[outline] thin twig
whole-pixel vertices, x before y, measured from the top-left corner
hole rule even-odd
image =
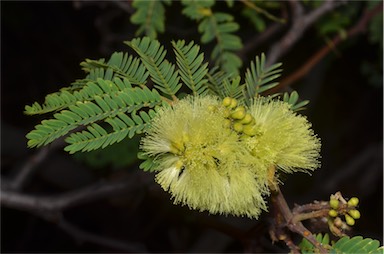
[[[8,180],[1,182],[6,184],[2,186],[2,189],[17,191],[21,191],[25,186],[28,181],[33,175],[40,164],[47,158],[51,151],[63,146],[65,141],[61,138],[51,144],[40,149],[34,154],[28,158],[21,168],[17,170],[18,172],[12,180]]]
[[[130,181],[118,181],[120,182],[104,183],[98,183],[80,190],[75,191],[61,195],[52,197],[46,197],[29,195],[7,190],[2,190],[0,197],[0,204],[13,208],[22,210],[40,212],[48,212],[46,213],[61,211],[74,206],[99,199],[128,190],[133,183]]]
[[[241,2],[250,8],[263,15],[273,21],[281,23],[286,23],[286,20],[283,18],[279,18],[274,16],[264,9],[259,7],[255,5],[255,3],[248,0],[240,0]]]
[[[289,86],[298,80],[303,77],[319,62],[332,50],[339,44],[343,41],[343,37],[340,35],[336,35],[331,41],[331,42],[324,46],[311,57],[298,69],[293,73],[281,81],[279,85],[268,91],[271,93],[274,93],[281,90],[285,87]],[[348,29],[347,34],[347,39],[352,37],[360,34],[366,31],[367,26],[369,22],[373,17],[377,15],[383,11],[383,2],[371,10],[366,10],[365,12],[356,24],[352,28]]]
[[[310,231],[299,221],[294,221],[293,219],[294,217],[285,199],[278,186],[276,186],[276,191],[272,195],[272,201],[279,210],[279,214],[284,218],[285,225],[278,225],[280,226],[284,226],[288,228],[292,232],[298,233],[305,238],[311,243],[322,253],[327,253],[327,250],[323,248]],[[291,249],[293,251],[297,251],[294,249],[292,249],[294,246],[291,242],[285,241],[289,238],[283,238],[283,239]]]
[[[290,30],[286,33],[284,37],[272,46],[267,55],[268,57],[266,65],[269,66],[276,62],[278,59],[288,51],[311,25],[322,16],[335,8],[346,1],[340,1],[326,0],[322,5],[311,12],[307,14],[305,14],[302,6],[299,1],[295,0],[290,0],[290,4],[292,9],[292,25]]]
[[[143,244],[131,242],[121,241],[104,236],[99,235],[88,232],[67,221],[61,215],[59,222],[57,223],[58,227],[65,231],[79,242],[87,242],[92,243],[97,245],[115,249],[130,252],[147,252],[146,248]]]

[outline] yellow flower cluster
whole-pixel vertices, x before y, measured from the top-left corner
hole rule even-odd
[[[317,159],[319,158],[320,142],[311,129],[310,123],[302,116],[296,114],[290,110],[289,105],[283,102],[259,98],[248,108],[237,104],[236,100],[227,98],[222,101],[213,96],[197,97],[190,96],[179,101],[172,106],[160,109],[141,143],[141,148],[146,154],[154,159],[158,165],[156,179],[163,189],[170,192],[175,203],[180,203],[201,211],[207,210],[211,213],[230,214],[238,216],[258,217],[262,210],[267,210],[267,206],[264,198],[269,195],[270,167],[289,172],[300,170],[313,170],[319,166]]]

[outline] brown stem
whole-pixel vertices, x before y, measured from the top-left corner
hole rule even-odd
[[[272,195],[272,201],[279,210],[279,212],[284,219],[286,224],[285,227],[286,227],[291,231],[299,234],[303,237],[305,238],[317,248],[320,252],[321,253],[327,253],[327,250],[321,246],[321,245],[316,239],[310,231],[299,221],[294,221],[293,213],[291,211],[283,195],[278,186],[277,186],[275,191]],[[292,249],[290,250],[294,251],[289,244],[286,244]]]
[[[335,8],[345,1],[339,1],[327,0],[319,7],[307,14],[304,14],[304,9],[300,2],[296,0],[290,0],[289,3],[291,7],[292,11],[292,25],[289,31],[284,35],[282,39],[277,42],[273,45],[268,53],[268,57],[266,65],[269,66],[276,62],[279,58],[287,52],[301,37],[308,28],[317,20],[323,15],[327,13]]]
[[[303,64],[300,68],[290,75],[281,81],[279,85],[268,91],[272,94],[282,90],[285,87],[287,87],[298,80],[306,75],[318,63],[332,50],[339,44],[343,41],[343,38],[339,35],[333,38],[330,43],[329,43],[323,47],[318,51]],[[371,10],[366,10],[364,14],[356,24],[351,28],[347,32],[347,38],[350,38],[364,32],[365,31],[370,20],[376,15],[382,12],[383,6],[383,2]]]

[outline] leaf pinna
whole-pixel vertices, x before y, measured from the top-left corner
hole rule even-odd
[[[89,151],[110,146],[126,138],[130,138],[146,130],[156,112],[156,107],[177,102],[182,86],[196,96],[209,95],[215,95],[222,99],[229,96],[235,98],[240,102],[244,101],[244,94],[252,95],[252,90],[256,96],[260,88],[264,91],[269,88],[268,84],[278,73],[277,67],[264,69],[265,56],[255,64],[251,63],[251,72],[257,73],[257,88],[251,88],[252,76],[246,77],[246,83],[242,85],[240,76],[233,75],[216,67],[210,70],[198,45],[192,41],[188,43],[183,40],[171,41],[176,59],[176,65],[166,59],[166,51],[159,41],[146,37],[134,39],[125,43],[139,55],[137,56],[122,52],[114,52],[108,60],[103,59],[95,60],[86,59],[81,65],[86,74],[84,79],[77,80],[67,87],[63,88],[58,92],[47,95],[43,104],[36,103],[25,107],[25,113],[31,115],[53,113],[52,117],[44,120],[31,131],[27,135],[29,147],[38,147],[49,144],[59,138],[69,135],[65,140],[69,145],[64,149],[70,153],[75,153],[79,151]],[[147,88],[153,85],[152,89]]]

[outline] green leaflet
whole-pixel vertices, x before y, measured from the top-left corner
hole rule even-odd
[[[235,75],[239,74],[239,69],[242,65],[242,60],[233,52],[240,49],[243,47],[241,39],[239,36],[232,34],[239,29],[239,25],[234,20],[233,16],[229,14],[221,12],[213,12],[211,9],[215,1],[181,1],[184,6],[183,13],[190,18],[199,22],[198,31],[202,34],[201,38],[201,42],[205,44],[216,40],[216,43],[211,54],[211,58],[215,63],[215,65],[219,65],[223,71]]]
[[[74,82],[71,87],[61,89],[59,92],[53,93],[46,96],[44,104],[40,104],[36,102],[33,105],[25,107],[25,114],[42,114],[66,108],[78,100],[92,100],[92,94],[99,95],[102,93],[94,92],[95,86],[100,86],[102,90],[106,90],[104,84],[101,84],[100,80],[111,81],[106,85],[125,83],[119,88],[130,87],[132,83],[134,85],[144,86],[149,75],[145,67],[140,61],[140,59],[130,56],[126,53],[114,52],[107,63],[104,59],[96,60],[91,60],[87,59],[80,64],[88,74],[85,79]]]
[[[103,73],[104,69],[108,74],[108,70],[113,71],[114,75],[122,78],[126,78],[131,84],[143,86],[145,84],[149,74],[143,65],[138,58],[131,56],[126,53],[118,52],[114,52],[107,63],[104,59],[94,60],[87,59],[80,64],[85,72],[89,73],[86,79],[95,80],[95,78],[111,79],[106,74],[103,78]]]
[[[175,66],[165,59],[166,51],[162,45],[156,40],[152,40],[148,37],[141,38],[143,39],[138,38],[126,43],[136,51],[139,55],[143,63],[148,70],[152,80],[155,84],[155,87],[165,94],[174,97],[177,92],[181,87],[181,85],[179,82],[180,78],[178,75],[178,70],[175,69]]]
[[[63,89],[59,92],[47,95],[44,104],[40,105],[40,104],[36,102],[30,106],[25,106],[25,113],[31,115],[38,114],[42,114],[67,108],[72,105],[79,101],[93,101],[96,96],[102,96],[106,94],[112,94],[118,91],[123,89],[132,87],[130,82],[126,79],[121,79],[117,77],[113,79],[113,82],[109,80],[105,80],[98,78],[94,81],[87,82],[81,89],[72,91]]]
[[[104,121],[112,127],[113,131],[109,132],[98,124],[94,123],[92,125],[88,126],[86,131],[79,132],[71,134],[65,141],[70,144],[64,148],[65,150],[72,154],[79,151],[85,152],[107,147],[121,141],[126,137],[131,138],[136,134],[142,133],[148,126],[150,121],[155,115],[154,111],[150,110],[147,114],[145,111],[140,111],[140,114],[132,113],[130,117],[124,113],[120,113],[113,117],[107,117]]]
[[[245,78],[245,98],[247,103],[250,103],[250,100],[259,94],[268,90],[278,85],[278,82],[272,82],[281,75],[282,70],[278,68],[283,64],[277,63],[269,67],[265,67],[266,58],[264,52],[260,58],[256,55],[255,62],[251,61],[250,66],[246,71]]]
[[[140,26],[136,32],[136,35],[145,35],[153,39],[157,38],[157,33],[163,33],[165,29],[165,9],[163,3],[170,5],[171,1],[160,0],[156,1],[152,1],[134,0],[132,6],[137,10],[131,17],[131,22]]]
[[[195,95],[213,94],[223,98],[228,96],[243,101],[244,95],[267,90],[270,86],[268,82],[275,78],[280,70],[275,67],[264,70],[265,56],[260,60],[256,59],[256,66],[252,65],[245,85],[241,83],[240,77],[222,70],[218,66],[210,70],[204,60],[204,54],[199,51],[200,47],[192,41],[188,43],[182,40],[172,42],[177,65],[170,63],[166,58],[166,50],[157,40],[153,40],[148,37],[144,37],[125,42],[140,56],[134,57],[122,52],[115,52],[107,62],[103,59],[95,60],[88,59],[81,63],[82,68],[87,74],[86,78],[75,82],[55,93],[47,95],[43,104],[36,103],[25,107],[25,113],[29,115],[53,113],[53,117],[44,120],[26,135],[29,147],[38,147],[49,144],[55,140],[72,133],[65,141],[70,144],[64,149],[71,153],[82,151],[90,151],[106,147],[119,142],[125,138],[130,138],[145,131],[155,113],[152,109],[158,106],[165,106],[173,100],[175,101],[183,94],[179,92],[183,84]],[[149,77],[153,82],[154,87],[151,91],[146,85]],[[288,102],[297,103],[297,97],[293,94],[288,98]],[[302,102],[293,105],[298,109],[303,106]],[[256,80],[256,88],[252,88],[249,84]],[[229,19],[227,15],[218,15],[222,19]],[[227,26],[227,31],[232,30],[231,26]]]
[[[94,97],[95,101],[77,101],[74,105],[70,105],[67,109],[63,110],[59,113],[54,114],[54,119],[44,120],[31,131],[26,137],[29,139],[28,144],[29,147],[37,147],[48,144],[80,126],[85,126],[92,123],[112,117],[124,112],[129,113],[144,107],[152,108],[157,105],[161,105],[161,98],[157,91],[146,88],[142,89],[137,87],[135,88],[126,88],[123,90],[101,96],[97,95]]]
[[[299,96],[297,92],[295,91],[294,91],[290,94],[286,92],[285,92],[283,96],[283,101],[284,101],[291,105],[291,109],[294,111],[297,111],[304,110],[306,105],[309,103],[309,100],[306,100],[298,102],[299,100]]]
[[[208,71],[207,63],[203,63],[204,57],[203,53],[199,54],[199,46],[194,44],[194,42],[190,42],[187,46],[184,40],[179,40],[177,43],[173,41],[172,43],[176,57],[177,64],[179,68],[179,72],[181,79],[192,91],[194,95],[202,95],[208,92],[206,84],[208,80],[206,79],[206,75]]]
[[[330,253],[333,254],[337,254],[358,253],[362,253],[371,254],[375,253],[380,254],[378,253],[383,253],[384,249],[382,245],[380,248],[380,243],[378,240],[374,240],[370,238],[364,238],[361,236],[357,236],[350,238],[348,237],[344,237],[340,239],[333,245],[331,250]]]

